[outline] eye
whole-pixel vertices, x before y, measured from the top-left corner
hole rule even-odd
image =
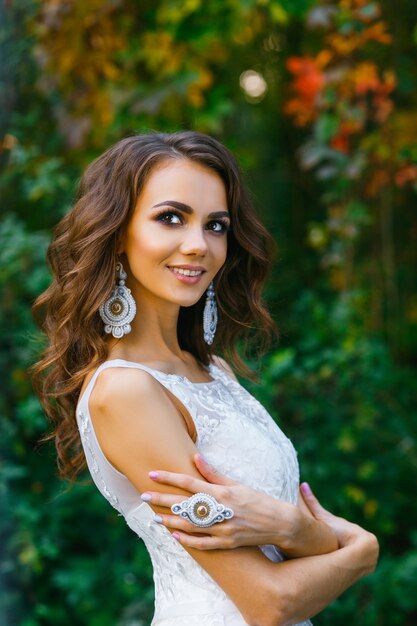
[[[181,223],[181,214],[175,211],[164,211],[157,215],[156,220],[169,225],[172,224],[176,224]],[[179,221],[175,222],[171,220],[165,218],[173,217],[178,219]]]
[[[209,228],[214,232],[219,233],[228,232],[230,229],[230,225],[228,221],[226,220],[217,220],[209,223],[209,226],[215,225],[219,228]]]
[[[156,221],[160,222],[169,226],[177,226],[183,222],[183,217],[181,213],[174,210],[169,211],[163,211],[156,216]],[[222,234],[228,232],[230,229],[230,224],[228,220],[219,219],[208,222],[207,229],[217,234]]]

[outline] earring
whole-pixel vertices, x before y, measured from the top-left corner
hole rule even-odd
[[[209,285],[207,292],[207,296],[203,314],[203,321],[204,339],[207,344],[211,345],[213,341],[216,330],[218,318],[217,308],[213,283],[213,280]]]
[[[136,313],[136,304],[130,290],[125,286],[125,282],[127,275],[124,270],[121,262],[116,262],[116,284],[112,293],[108,299],[100,306],[99,310],[100,316],[105,325],[104,329],[106,333],[111,334],[116,338],[120,338],[131,332],[131,328],[130,324],[134,318]]]

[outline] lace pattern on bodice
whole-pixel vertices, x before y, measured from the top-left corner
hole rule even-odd
[[[295,504],[298,497],[299,469],[294,447],[261,404],[241,385],[213,363],[209,364],[210,382],[196,384],[182,376],[165,373],[140,364],[118,359],[105,362],[97,369],[80,399],[77,408],[77,419],[82,443],[91,475],[97,487],[114,508],[123,515],[130,528],[144,541],[152,561],[155,590],[155,615],[151,626],[244,626],[246,622],[224,591],[172,536],[168,529],[154,522],[152,508],[140,499],[140,494],[127,478],[111,465],[100,448],[88,410],[88,399],[100,371],[109,367],[135,367],[147,371],[178,398],[188,410],[195,424],[197,435],[196,446],[211,464],[227,476],[279,499]],[[259,546],[270,560],[280,561],[283,557],[275,546]]]

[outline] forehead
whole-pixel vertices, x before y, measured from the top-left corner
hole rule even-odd
[[[149,208],[166,200],[176,200],[187,204],[196,211],[227,210],[227,203],[226,188],[220,176],[213,170],[205,166],[186,159],[166,160],[151,172],[140,193],[137,204],[137,208]]]

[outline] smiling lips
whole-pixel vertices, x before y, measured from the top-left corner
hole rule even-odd
[[[190,267],[181,267],[167,266],[170,271],[182,282],[190,284],[194,284],[198,282],[203,274],[206,270],[203,268],[198,266],[191,269]]]

